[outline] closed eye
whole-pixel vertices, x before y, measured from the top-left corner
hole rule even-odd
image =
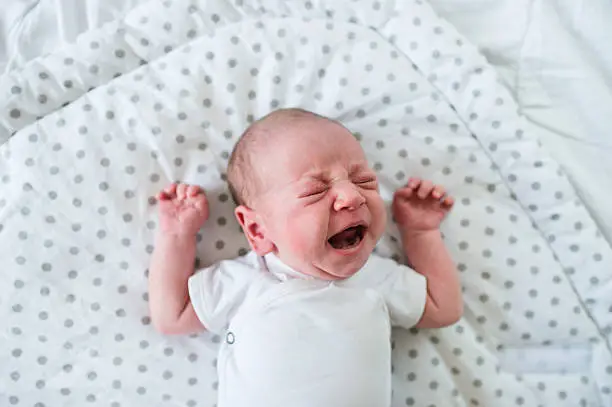
[[[325,193],[328,189],[327,187],[320,187],[312,189],[309,189],[301,193],[298,197],[301,198],[310,198],[319,196]]]
[[[365,177],[363,178],[358,178],[353,181],[354,183],[360,187],[368,189],[377,187],[377,178],[375,177]]]

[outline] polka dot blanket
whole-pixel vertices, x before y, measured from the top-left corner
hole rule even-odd
[[[180,0],[147,3],[120,19],[0,79],[0,318],[0,406],[215,406],[217,385],[216,358],[221,336],[164,337],[152,330],[147,304],[147,268],[157,221],[154,194],[173,179],[199,184],[209,192],[213,215],[197,238],[200,265],[239,255],[247,246],[233,217],[224,171],[233,144],[248,123],[278,107],[300,106],[340,120],[359,138],[381,180],[383,197],[389,204],[393,191],[411,176],[427,177],[446,186],[457,198],[457,206],[442,227],[446,242],[460,270],[466,309],[464,318],[454,326],[438,330],[396,330],[393,336],[393,406],[611,406],[612,390],[612,252],[560,168],[537,143],[511,97],[482,56],[423,1],[304,1]],[[401,260],[396,230],[391,222],[377,252]]]

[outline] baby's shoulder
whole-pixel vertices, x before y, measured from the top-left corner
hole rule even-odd
[[[261,270],[261,265],[258,256],[254,252],[250,251],[245,254],[237,257],[224,259],[219,260],[202,269],[223,270]]]
[[[384,257],[375,253],[372,253],[362,268],[350,278],[346,280],[346,286],[358,286],[366,288],[370,287],[375,287],[401,273],[405,272],[408,267],[399,263],[392,258]]]
[[[206,279],[224,286],[250,285],[259,280],[265,275],[264,270],[258,256],[252,252],[248,252],[247,254],[233,258],[223,259],[199,269],[196,274],[204,275]]]

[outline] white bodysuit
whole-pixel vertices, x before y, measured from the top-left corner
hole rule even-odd
[[[422,275],[391,260],[372,255],[362,269],[349,279],[331,282],[314,279],[293,270],[284,264],[274,254],[261,257],[252,252],[242,257],[221,262],[198,272],[189,279],[189,294],[196,313],[208,331],[225,334],[218,360],[219,388],[218,407],[389,407],[391,395],[391,356],[390,341],[391,325],[408,328],[414,326],[422,315],[426,299],[426,280]]]

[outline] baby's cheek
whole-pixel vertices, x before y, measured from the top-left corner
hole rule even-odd
[[[370,207],[372,219],[373,234],[378,238],[380,238],[384,232],[385,227],[387,218],[387,215],[384,203],[380,197],[374,197],[371,202]]]
[[[320,236],[322,233],[320,224],[310,216],[301,216],[295,218],[294,226],[289,231],[289,241],[293,251],[304,256],[314,255],[318,247],[320,246],[322,237]]]

